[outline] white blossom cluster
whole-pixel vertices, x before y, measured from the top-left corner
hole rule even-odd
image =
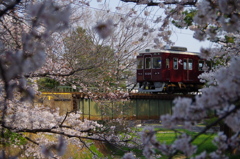
[[[8,128],[12,130],[12,132],[21,133],[27,132],[32,133],[37,133],[39,134],[35,137],[35,141],[40,145],[38,146],[31,146],[31,142],[25,146],[30,148],[23,154],[31,156],[34,154],[34,156],[43,157],[41,152],[45,152],[43,154],[47,156],[51,156],[54,155],[51,147],[54,145],[61,145],[56,149],[59,149],[59,156],[63,155],[66,145],[66,139],[64,139],[60,136],[58,141],[54,142],[50,139],[46,139],[46,134],[52,135],[56,134],[56,136],[61,135],[65,136],[64,138],[69,137],[73,139],[69,140],[72,144],[76,144],[77,146],[81,146],[84,144],[77,138],[86,138],[93,139],[102,140],[101,136],[93,134],[90,138],[88,133],[97,131],[97,129],[103,129],[103,126],[94,121],[84,120],[85,121],[80,120],[80,112],[71,113],[66,116],[59,116],[59,110],[53,110],[50,108],[34,105],[34,107],[30,104],[24,103],[15,104],[18,102],[11,102],[8,106],[8,111],[6,114],[4,127]],[[26,133],[26,137],[28,136]],[[57,147],[53,147],[54,149]]]
[[[60,32],[67,28],[69,23],[70,9],[68,6],[61,6],[50,0],[51,1],[37,2],[33,2],[28,4],[24,11],[26,16],[26,27],[21,34],[21,47],[15,50],[7,50],[7,46],[2,46],[0,59],[1,96],[0,106],[1,112],[1,133],[6,129],[19,134],[28,141],[26,145],[10,145],[19,148],[25,151],[22,157],[47,158],[45,157],[58,157],[63,155],[66,148],[66,138],[71,138],[70,141],[80,147],[87,146],[81,139],[103,140],[99,135],[95,135],[93,132],[104,129],[101,125],[96,122],[87,120],[83,121],[80,120],[80,113],[67,113],[66,116],[60,116],[58,110],[53,110],[46,107],[34,105],[26,102],[26,98],[32,101],[34,97],[35,81],[33,80],[28,80],[24,77],[31,77],[33,72],[41,68],[45,63],[47,58],[48,69],[44,71],[53,71],[50,74],[58,73],[59,69],[63,70],[67,73],[70,71],[62,67],[64,63],[56,63],[46,56],[46,48],[51,41],[51,37],[54,32]],[[18,6],[18,1],[10,3],[6,2],[5,5],[11,10],[14,5]],[[32,138],[28,136],[30,133],[35,134],[38,134]],[[47,135],[51,135],[53,139],[48,139]],[[38,73],[44,73],[43,68]],[[31,87],[28,82],[34,82]],[[56,156],[53,152],[57,152]],[[54,63],[57,65],[51,66]]]

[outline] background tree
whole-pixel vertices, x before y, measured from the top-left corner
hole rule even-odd
[[[110,14],[105,11],[91,10],[87,8],[81,10],[77,10],[79,15],[84,15],[88,12],[87,19],[82,18],[75,21],[74,20],[72,30],[59,36],[61,37],[55,39],[63,46],[59,46],[56,41],[50,50],[51,52],[56,51],[56,55],[49,57],[49,62],[46,63],[46,66],[41,69],[41,74],[37,73],[36,76],[48,76],[52,78],[57,78],[69,85],[79,85],[104,87],[108,89],[125,88],[127,85],[135,83],[134,76],[135,78],[135,58],[137,51],[153,44],[149,43],[149,39],[153,36],[154,29],[147,25],[142,18],[134,17],[130,18],[123,15],[124,9],[120,10],[118,14]],[[114,33],[109,37],[105,39],[102,39],[96,35],[95,29],[93,29],[93,24],[98,24],[103,16],[111,20],[108,21],[113,24],[111,29],[114,29]],[[48,65],[52,63],[53,66],[49,66],[53,68],[51,72]],[[53,62],[54,58],[59,62]],[[77,62],[76,57],[79,59]],[[148,33],[149,29],[151,33]]]
[[[100,24],[104,24],[104,22],[109,23],[109,20],[112,24],[113,32],[108,38],[103,39],[96,35],[96,29],[88,28],[88,29],[94,40],[94,42],[100,45],[106,45],[110,47],[114,52],[114,66],[112,69],[112,78],[119,83],[118,86],[125,85],[131,85],[135,84],[135,78],[134,80],[135,75],[136,59],[137,52],[142,49],[153,46],[155,44],[149,39],[153,38],[154,33],[155,29],[151,25],[146,23],[146,19],[138,17],[133,10],[132,17],[124,14],[131,9],[126,7],[124,8],[119,7],[117,12],[109,12],[108,8],[104,8],[107,10],[100,10],[92,11],[92,18]],[[93,21],[87,21],[85,26],[89,25]],[[103,21],[102,17],[105,17]]]
[[[80,27],[77,28],[77,29],[71,32],[69,36],[68,36],[64,39],[65,53],[64,52],[63,57],[67,62],[69,67],[76,71],[76,72],[73,77],[69,77],[68,80],[74,82],[71,84],[81,84],[85,85],[89,87],[95,87],[97,88],[99,83],[101,83],[104,81],[108,81],[107,78],[109,78],[109,73],[113,67],[114,65],[114,52],[107,46],[99,45],[94,43],[93,38],[88,34],[86,30],[85,30]],[[77,71],[77,70],[81,70],[82,71]]]

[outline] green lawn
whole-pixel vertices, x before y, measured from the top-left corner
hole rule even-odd
[[[216,134],[213,134],[209,133],[207,134],[203,134],[199,136],[198,137],[198,138],[193,141],[193,144],[197,146],[198,148],[197,154],[198,153],[205,151],[207,152],[211,152],[217,149],[215,145],[213,145],[212,141]],[[192,136],[192,137],[196,135],[197,133],[198,132],[193,132],[185,130],[178,130],[180,133],[175,133],[177,132],[161,129],[160,129],[156,135],[158,141],[162,143],[170,144],[174,142],[174,141],[177,137],[179,134],[184,132],[185,133]]]
[[[154,129],[157,131],[156,136],[157,140],[161,143],[172,144],[179,134],[181,133],[185,133],[189,135],[193,136],[197,134],[196,132],[186,131],[188,130],[178,129],[177,132],[165,129],[160,128],[158,129]],[[216,146],[214,145],[213,145],[212,141],[216,134],[212,134],[208,133],[210,134],[203,134],[199,136],[196,140],[194,140],[193,144],[197,146],[198,148],[197,154],[199,154],[204,151],[208,152],[208,153],[213,151],[216,150]],[[127,151],[131,151],[135,153],[137,157],[144,159],[145,158],[142,154],[142,151],[138,149],[131,149],[123,148],[123,150]],[[123,156],[125,152],[121,150],[116,150],[115,153],[116,156]],[[165,157],[163,155],[161,159],[166,159],[169,157]],[[140,132],[143,129],[139,129]]]

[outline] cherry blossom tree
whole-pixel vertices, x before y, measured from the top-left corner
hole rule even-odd
[[[20,157],[46,158],[47,157],[55,158],[63,155],[66,149],[67,143],[75,144],[79,148],[85,147],[95,155],[95,154],[90,148],[89,140],[94,141],[102,141],[110,143],[114,145],[125,144],[129,142],[130,136],[121,137],[113,134],[115,127],[106,127],[94,121],[80,121],[80,112],[67,112],[64,116],[60,116],[58,109],[47,108],[41,105],[34,104],[34,97],[38,87],[35,81],[36,77],[57,76],[69,76],[77,70],[69,70],[66,61],[62,61],[54,54],[48,54],[57,51],[49,46],[64,30],[68,28],[70,20],[71,10],[69,2],[49,0],[47,1],[30,1],[13,0],[9,1],[0,1],[1,8],[0,10],[1,26],[1,37],[0,41],[1,45],[0,66],[1,89],[0,106],[1,111],[0,130],[1,136],[0,138],[1,150],[0,158],[8,158],[11,156]],[[85,0],[77,2],[78,6],[88,4]],[[49,68],[43,67],[46,62]],[[58,66],[60,73],[56,71]],[[15,151],[11,152],[8,148]],[[62,44],[57,43],[59,47]]]
[[[201,89],[202,95],[196,95],[195,99],[183,98],[178,98],[174,100],[173,114],[161,116],[161,123],[167,128],[174,129],[179,124],[188,129],[194,126],[208,117],[209,112],[215,112],[216,120],[210,123],[196,136],[189,136],[185,134],[180,135],[171,146],[159,143],[155,137],[155,131],[149,127],[142,131],[142,140],[144,147],[144,155],[148,158],[153,157],[158,149],[163,154],[171,157],[180,152],[190,158],[200,159],[205,158],[230,158],[234,149],[234,152],[239,151],[239,101],[240,97],[239,86],[239,49],[239,10],[240,5],[239,1],[229,0],[167,0],[163,1],[159,0],[121,0],[124,2],[134,3],[139,6],[145,6],[145,13],[149,7],[155,7],[160,8],[166,14],[155,21],[159,26],[159,36],[168,43],[171,32],[171,24],[183,28],[188,28],[194,31],[193,37],[200,41],[209,40],[217,43],[216,47],[208,48],[201,48],[200,52],[202,57],[208,60],[211,60],[217,63],[210,71],[206,72],[199,76],[202,81],[206,83],[206,87]],[[217,150],[208,154],[204,152],[196,156],[195,154],[197,149],[192,143],[199,135],[204,133],[211,128],[223,121],[227,126],[231,128],[233,135],[229,135],[219,132],[213,142],[217,146]],[[127,158],[134,158],[133,154],[126,154]],[[222,61],[220,66],[217,61]]]
[[[194,31],[194,37],[200,41],[211,40],[218,44],[216,48],[202,48],[200,52],[202,57],[208,60],[221,61],[221,65],[214,66],[212,70],[204,73],[198,77],[207,84],[201,91],[202,95],[197,95],[194,99],[184,98],[178,98],[174,100],[173,114],[161,116],[162,125],[173,130],[176,125],[180,124],[187,128],[194,126],[208,117],[209,112],[215,112],[216,120],[208,125],[194,137],[184,134],[179,135],[172,145],[160,144],[156,139],[154,129],[146,127],[140,134],[143,147],[143,154],[148,158],[155,158],[158,152],[171,158],[178,153],[197,159],[204,158],[231,158],[231,151],[239,152],[239,101],[240,91],[238,65],[240,61],[239,54],[239,1],[229,0],[167,0],[163,1],[143,0],[123,0],[123,2],[131,2],[146,6],[137,14],[136,6],[130,9],[125,16],[119,17],[117,23],[111,18],[104,18],[95,25],[94,30],[99,36],[101,42],[108,44],[120,40],[110,49],[116,49],[117,56],[123,59],[131,60],[132,53],[125,58],[123,53],[128,52],[134,53],[140,46],[128,50],[128,45],[134,45],[143,40],[140,38],[134,39],[133,43],[118,43],[125,33],[115,35],[114,31],[119,32],[117,28],[126,27],[127,33],[130,29],[134,30],[133,24],[125,22],[134,15],[138,16],[142,15],[151,18],[149,7],[158,7],[163,11],[164,16],[153,17],[152,21],[157,29],[153,38],[156,47],[161,47],[163,43],[174,44],[169,39],[171,35],[171,23],[179,27],[185,27]],[[40,106],[33,106],[34,90],[38,90],[33,77],[57,76],[62,77],[74,74],[76,70],[67,68],[70,66],[63,60],[59,62],[59,57],[49,54],[57,50],[47,46],[60,35],[69,25],[71,10],[68,3],[72,1],[60,1],[58,5],[54,0],[42,1],[12,0],[0,2],[1,53],[0,57],[1,97],[0,103],[1,113],[0,127],[2,151],[1,157],[6,158],[9,154],[7,150],[7,145],[16,146],[22,150],[16,156],[24,155],[38,158],[63,156],[67,141],[90,149],[85,139],[109,142],[108,143],[124,145],[129,142],[131,136],[120,136],[116,135],[114,126],[106,127],[93,121],[79,121],[80,114],[69,112],[63,116],[59,115],[58,110],[54,110]],[[217,145],[217,150],[210,153],[203,152],[196,155],[197,147],[191,144],[195,139],[220,122],[224,122],[230,128],[234,134],[230,136],[220,131],[213,141]],[[137,22],[137,26],[143,33],[140,37],[149,35],[153,30],[145,23]],[[73,6],[78,6],[88,5],[88,1],[84,1],[72,2]],[[136,158],[132,153],[126,153],[123,158]],[[15,135],[17,140],[12,142],[8,136]],[[125,64],[122,60],[118,66],[124,70]],[[193,16],[189,16],[190,9],[194,10]],[[61,40],[55,42],[58,46],[62,45]],[[42,67],[46,61],[48,67]],[[47,138],[50,133],[53,138]],[[59,47],[61,52],[65,48]]]

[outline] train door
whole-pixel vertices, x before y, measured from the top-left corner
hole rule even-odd
[[[143,68],[144,70],[144,60],[142,56],[138,56],[137,59],[137,82],[140,83],[144,81]]]
[[[152,57],[152,80],[157,81],[159,82],[161,79],[161,70],[160,70],[162,67],[162,58],[159,56],[154,56],[156,57]]]
[[[184,58],[186,59],[183,59],[183,80],[186,81],[192,81],[193,79],[193,75],[192,77],[193,71],[193,59],[188,58]]]
[[[146,55],[144,55],[144,71],[143,69],[144,80],[152,80],[152,55],[150,54]]]
[[[170,62],[169,58],[166,58],[166,66],[165,71],[166,69],[165,76],[165,80],[170,81]]]

